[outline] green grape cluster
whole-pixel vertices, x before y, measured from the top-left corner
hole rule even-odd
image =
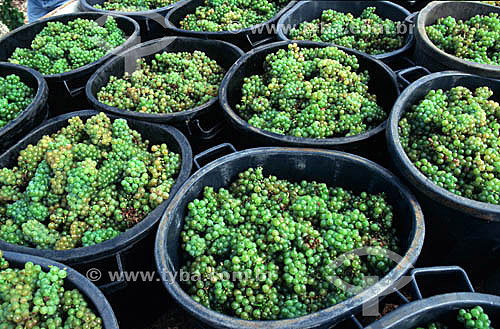
[[[103,328],[103,321],[94,311],[85,298],[77,289],[70,290],[64,287],[64,280],[67,275],[66,271],[53,265],[47,273],[38,265],[28,262],[21,268],[11,268],[0,251],[0,328],[5,329],[31,328],[64,329],[74,329],[78,328],[99,329]]]
[[[203,5],[196,8],[195,12],[187,15],[184,19],[179,22],[181,28],[187,30],[212,32],[231,31],[246,28],[263,23],[271,19],[291,1],[287,0],[205,0]]]
[[[185,254],[181,273],[189,273],[189,280],[183,280],[184,288],[195,301],[218,312],[243,319],[258,320],[287,319],[315,312],[336,304],[358,293],[374,283],[376,276],[384,276],[395,264],[386,256],[389,249],[398,252],[398,242],[393,224],[393,207],[387,202],[384,194],[354,193],[339,187],[329,187],[324,183],[302,181],[296,184],[273,176],[264,177],[263,168],[258,167],[239,173],[238,178],[227,188],[220,188],[217,192],[211,187],[205,187],[203,194],[188,204],[188,212],[181,235],[181,247]],[[352,252],[363,248],[365,254]]]
[[[491,325],[491,321],[481,306],[476,306],[470,309],[461,309],[459,310],[456,318],[458,323],[451,328],[477,329],[494,329]],[[424,327],[418,327],[414,329],[446,329],[449,327],[440,322],[433,322],[428,324]]]
[[[158,113],[158,114],[179,112],[199,106],[217,96],[219,86],[225,74],[225,70],[203,52],[199,51],[174,53],[164,52],[156,55],[149,65],[143,57],[137,61],[137,70],[130,74],[126,71],[122,79],[111,75],[108,83],[97,93],[97,99],[102,103],[122,109],[146,113]]]
[[[95,8],[103,10],[117,11],[126,12],[132,12],[145,11],[157,9],[166,7],[180,0],[124,0],[105,0],[102,4],[98,4],[94,5]]]
[[[180,169],[180,155],[169,150],[166,144],[149,146],[149,141],[143,139],[138,132],[129,128],[126,119],[117,119],[112,122],[105,114],[101,113],[83,121],[78,117],[69,118],[68,125],[52,135],[41,138],[39,142],[20,151],[16,167],[0,169],[0,239],[10,243],[36,248],[61,250],[97,244],[115,237],[137,224],[168,197]]]
[[[287,49],[281,49],[274,53],[267,55],[263,65],[264,71],[263,75],[255,75],[245,78],[243,82],[241,103],[236,105],[236,109],[242,118],[255,127],[279,134],[311,138],[327,138],[353,136],[374,128],[386,119],[387,113],[376,103],[376,96],[368,92],[369,75],[367,71],[358,72],[359,66],[357,56],[349,55],[336,47],[316,48],[300,48],[295,44],[290,44]]]
[[[489,98],[494,94],[488,87],[481,87],[473,91],[459,85],[447,91],[440,90],[431,90],[424,99],[405,113],[399,123],[400,141],[408,157],[422,173],[439,186],[461,196],[475,200],[498,205],[500,200],[500,105]]]
[[[0,128],[1,128],[14,119],[31,104],[34,98],[34,90],[22,82],[19,76],[12,74],[4,77],[0,77]]]
[[[369,54],[375,55],[390,52],[400,48],[404,45],[404,36],[398,33],[398,24],[402,23],[379,17],[375,12],[376,7],[367,7],[361,14],[359,18],[350,13],[337,12],[331,9],[324,10],[319,19],[315,19],[309,22],[302,22],[298,27],[291,30],[289,34],[290,38],[296,40],[309,40],[319,42],[326,42],[341,46],[359,50]]]
[[[439,18],[435,24],[426,27],[426,32],[431,41],[439,48],[449,54],[470,61],[482,64],[500,65],[500,18],[498,13],[491,13],[488,15],[477,15],[466,21],[461,20],[457,20],[451,16]]]
[[[487,314],[486,314],[481,306],[476,306],[471,309],[460,309],[458,314],[457,319],[466,329],[492,329],[490,320]]]
[[[34,38],[31,44],[31,48],[17,48],[9,58],[9,62],[26,66],[33,68],[45,75],[58,74],[74,70],[98,60],[117,47],[124,43],[126,39],[124,32],[118,27],[114,17],[108,16],[103,26],[100,26],[96,21],[78,18],[67,23],[63,23],[58,21],[48,23]]]

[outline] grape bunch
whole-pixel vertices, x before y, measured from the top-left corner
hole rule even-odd
[[[361,14],[359,18],[350,13],[337,12],[331,9],[323,11],[320,18],[307,22],[300,23],[298,27],[291,30],[289,34],[290,38],[296,40],[309,40],[319,42],[325,42],[358,50],[373,55],[381,54],[393,51],[400,48],[404,45],[404,36],[398,33],[398,25],[402,22],[395,22],[389,19],[383,19],[375,13],[376,7],[367,7]]]
[[[387,202],[384,194],[354,193],[339,187],[329,187],[324,183],[302,181],[296,184],[273,176],[264,176],[262,167],[246,169],[228,188],[221,188],[217,191],[207,186],[201,196],[188,204],[188,212],[181,235],[181,246],[184,253],[185,262],[181,270],[189,275],[190,280],[183,280],[184,288],[196,302],[221,313],[248,320],[265,320],[286,319],[301,316],[327,308],[355,295],[374,283],[374,276],[384,276],[395,264],[386,256],[389,249],[398,252],[398,242],[393,224],[393,207]],[[352,252],[364,248],[365,253]]]
[[[498,13],[491,13],[488,15],[477,15],[466,21],[461,20],[457,20],[451,16],[439,18],[435,24],[426,27],[426,32],[431,41],[439,48],[447,53],[462,59],[482,64],[496,65],[500,65],[500,18]]]
[[[21,81],[20,77],[14,74],[11,74],[4,77],[0,77],[0,128],[1,128],[17,117],[24,110],[31,104],[34,98],[34,90]]]
[[[96,21],[78,18],[67,23],[63,23],[58,21],[52,22],[47,22],[47,26],[42,29],[34,38],[30,48],[17,48],[8,60],[12,63],[18,64],[30,67],[45,75],[58,74],[74,70],[98,60],[117,47],[124,43],[126,39],[124,32],[118,27],[115,18],[108,16],[103,26],[100,26]]]
[[[203,52],[195,51],[191,53],[187,52],[172,53],[166,52],[156,55],[149,65],[143,57],[137,61],[138,69],[131,74],[126,72],[122,79],[111,75],[109,81],[98,93],[96,98],[102,103],[122,109],[146,113],[171,113],[184,111],[203,104],[217,96],[219,86],[225,74],[225,70]]]
[[[458,314],[457,319],[466,329],[491,329],[491,322],[487,314],[486,314],[481,306],[476,306],[470,309],[460,309]]]
[[[105,0],[102,4],[98,4],[94,5],[95,8],[103,10],[117,11],[126,12],[132,12],[145,11],[157,9],[166,7],[180,0],[124,0]]]
[[[12,268],[0,252],[0,328],[21,328],[74,329],[78,328],[97,329],[103,328],[103,321],[94,311],[80,291],[76,289],[70,290],[64,286],[64,280],[67,275],[66,271],[55,266],[51,267],[47,273],[40,266],[27,261],[22,268]]]
[[[460,196],[479,201],[499,205],[500,198],[500,105],[489,98],[494,94],[488,87],[481,87],[472,91],[462,86],[458,86],[446,91],[440,89],[430,91],[422,101],[405,113],[399,123],[399,131],[401,143],[408,157],[423,174],[440,187]]]
[[[20,152],[16,167],[0,169],[0,239],[9,243],[41,249],[61,250],[93,245],[114,238],[141,221],[154,209],[167,199],[180,169],[180,155],[168,149],[166,144],[149,146],[149,141],[143,139],[138,132],[129,128],[126,119],[117,119],[112,122],[105,114],[101,113],[83,121],[77,116],[69,119],[68,125],[52,135],[43,136],[36,145],[30,145]]]
[[[368,83],[370,78],[367,71],[359,72],[358,59],[353,55],[349,55],[336,47],[316,48],[300,48],[295,44],[290,44],[287,49],[281,49],[267,56],[263,64],[264,74],[244,78],[241,103],[236,105],[236,109],[242,118],[255,127],[278,134],[312,138],[327,138],[353,136],[374,128],[385,120],[388,114],[377,104],[376,96],[369,93]]]
[[[494,329],[491,325],[491,321],[481,306],[476,306],[470,309],[460,309],[458,312],[457,319],[458,323],[451,328],[477,329]],[[428,324],[424,327],[418,327],[414,329],[447,329],[447,326],[440,322],[433,322]]]
[[[187,15],[184,19],[179,22],[181,28],[187,30],[214,32],[239,30],[263,23],[271,19],[291,1],[288,0],[205,0],[203,5],[196,8],[195,12]]]

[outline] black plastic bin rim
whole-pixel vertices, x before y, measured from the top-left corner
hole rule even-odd
[[[228,101],[228,86],[230,81],[241,66],[246,64],[247,60],[257,53],[273,49],[278,50],[289,44],[296,44],[300,47],[331,47],[331,45],[324,43],[308,41],[280,41],[261,46],[248,52],[235,63],[226,74],[219,89],[219,101],[223,110],[230,120],[238,129],[250,132],[254,134],[263,136],[277,143],[283,143],[283,138],[288,143],[309,147],[340,146],[368,139],[376,135],[385,130],[387,119],[382,122],[378,126],[363,133],[348,137],[326,138],[322,139],[318,138],[308,138],[274,133],[251,125],[234,111]],[[395,73],[383,62],[371,56],[353,49],[346,48],[341,46],[333,46],[351,55],[364,58],[383,68],[391,78],[390,82],[396,90],[397,95],[399,95],[399,89],[397,86],[397,79]]]
[[[85,297],[87,301],[91,302],[102,319],[104,329],[118,329],[119,325],[111,306],[106,298],[100,290],[96,286],[80,273],[68,266],[55,261],[40,257],[21,253],[6,251],[2,251],[4,257],[8,262],[22,263],[31,262],[36,265],[40,265],[44,271],[48,271],[53,266],[66,270],[67,274],[65,281],[71,282]]]
[[[326,0],[311,0],[309,1],[301,1],[281,17],[278,22],[278,26],[277,35],[278,39],[285,41],[291,40],[284,32],[284,23],[285,19],[292,15],[303,6],[309,2],[322,1]],[[374,58],[382,60],[396,56],[401,54],[407,51],[413,46],[414,42],[414,35],[410,31],[407,35],[405,43],[402,47],[392,51],[385,53],[380,54],[372,55]],[[382,3],[389,6],[396,8],[406,15],[407,17],[411,15],[409,11],[403,7],[393,2],[389,1],[377,1],[369,4],[369,6],[376,6]],[[336,1],[327,1],[333,6]],[[333,46],[338,46],[332,43],[326,43]],[[339,1],[344,3],[345,1]],[[298,40],[292,40],[294,41],[300,41]],[[354,49],[353,47],[348,49]],[[364,54],[371,55],[366,53]]]
[[[87,0],[80,0],[80,3],[84,10],[103,14],[112,15],[119,15],[133,17],[141,17],[152,19],[154,20],[161,17],[161,24],[164,24],[164,16],[158,13],[169,10],[176,6],[179,2],[190,1],[188,0],[181,0],[173,3],[167,6],[148,10],[140,11],[116,11],[103,9],[99,9],[89,4]]]
[[[500,85],[500,80],[492,79],[455,71],[445,71],[431,74],[419,79],[411,84],[405,89],[397,100],[389,117],[386,135],[389,148],[395,151],[393,155],[397,161],[401,163],[400,168],[403,172],[403,175],[413,183],[420,191],[429,197],[459,211],[467,211],[469,214],[478,215],[482,218],[495,221],[500,221],[500,205],[496,205],[482,202],[466,198],[455,194],[437,185],[424,175],[411,161],[407,155],[401,144],[399,133],[399,122],[405,111],[405,105],[411,94],[418,90],[424,85],[436,79],[443,77],[473,77],[496,82]],[[456,86],[451,85],[450,89]]]
[[[114,238],[91,246],[75,248],[67,250],[59,250],[37,249],[8,243],[0,239],[0,250],[7,250],[44,257],[55,260],[67,262],[67,259],[71,259],[73,263],[95,261],[108,257],[112,254],[121,250],[136,242],[138,237],[141,233],[149,230],[158,222],[159,218],[154,217],[146,218],[158,208],[154,208],[151,213],[140,222]],[[182,150],[181,158],[182,156],[181,170],[178,175],[174,184],[169,193],[169,197],[165,202],[169,203],[177,192],[182,184],[190,176],[192,159],[191,148],[187,150]],[[51,119],[35,129],[35,130],[4,153],[8,153],[17,148],[17,146],[32,135],[44,130],[48,127],[76,116],[90,116],[97,115],[99,112],[92,110],[84,110],[61,115]],[[182,149],[182,145],[189,145],[187,139],[180,131],[173,127],[165,125],[151,124],[167,132],[172,135]],[[189,166],[182,165],[189,160]],[[119,119],[116,116],[112,120]]]
[[[466,307],[472,307],[478,305],[489,305],[499,307],[500,305],[500,297],[495,295],[467,292],[461,292],[457,293],[449,293],[435,296],[412,302],[401,306],[392,312],[388,313],[379,320],[368,326],[364,329],[395,329],[406,323],[411,319],[415,317],[432,311],[438,309],[445,308],[456,308],[457,310]]]
[[[201,31],[187,30],[180,28],[170,21],[170,17],[180,8],[189,3],[189,0],[184,0],[179,3],[170,11],[166,14],[165,20],[166,28],[171,30],[177,33],[190,33],[200,35],[205,35],[212,38],[216,37],[250,33],[253,31],[258,31],[271,23],[287,11],[294,6],[297,0],[293,0],[291,1],[270,19],[266,21],[253,26],[236,30],[228,31],[210,32],[212,31]]]
[[[93,66],[101,64],[105,62],[111,57],[119,53],[125,48],[130,46],[132,42],[135,42],[135,38],[139,35],[140,28],[137,22],[131,18],[121,15],[113,14],[102,14],[94,12],[80,12],[76,13],[63,14],[65,15],[62,17],[74,17],[74,19],[80,18],[89,19],[97,19],[104,16],[111,16],[125,20],[134,26],[134,32],[127,38],[125,42],[106,54],[98,60],[73,70],[58,74],[53,74],[43,75],[44,79],[59,80],[64,80],[71,77],[72,75],[80,73],[87,70]],[[0,40],[8,38],[18,33],[22,34],[34,25],[46,24],[48,22],[58,21],[61,16],[53,16],[24,25],[14,30],[3,36]]]
[[[498,7],[485,4],[481,3],[477,1],[433,1],[425,7],[420,12],[417,16],[416,22],[416,26],[417,32],[419,36],[427,46],[431,48],[434,53],[440,57],[439,60],[441,62],[451,61],[456,62],[462,65],[467,66],[471,69],[489,70],[500,71],[500,65],[483,64],[463,59],[447,53],[439,48],[431,41],[426,32],[426,26],[423,17],[425,17],[437,7],[444,6],[448,3],[456,2],[461,3],[473,3],[479,6],[486,6],[493,7],[499,9]],[[432,54],[425,54],[429,56],[432,56]]]
[[[227,42],[219,40],[202,40],[197,38],[177,36],[173,36],[148,41],[137,45],[125,51],[114,57],[98,69],[89,80],[86,86],[86,95],[92,105],[98,103],[105,107],[111,112],[121,115],[144,120],[153,119],[158,119],[168,117],[173,119],[187,116],[213,106],[218,100],[218,95],[214,97],[206,103],[184,111],[179,112],[158,114],[156,113],[144,113],[136,111],[123,109],[105,104],[99,101],[91,90],[92,88],[91,81],[94,81],[97,76],[120,60],[121,57],[125,57],[141,48],[150,46],[159,43],[167,45],[177,39],[197,41],[202,41],[206,43],[220,44],[233,49],[240,55],[240,57],[244,55],[244,52],[236,46]]]
[[[38,88],[34,97],[32,101],[28,107],[21,111],[21,112],[17,117],[10,121],[4,126],[0,130],[0,136],[5,134],[11,130],[26,118],[26,117],[32,110],[35,106],[39,106],[40,102],[48,95],[48,86],[41,74],[37,71],[28,67],[23,66],[6,62],[0,62],[0,76],[3,76],[2,71],[5,69],[13,69],[18,70],[25,71],[35,78],[37,82]]]
[[[371,161],[355,155],[339,151],[323,150],[306,148],[262,147],[232,153],[216,160],[201,168],[186,181],[172,200],[164,214],[158,228],[155,245],[155,258],[158,270],[161,275],[163,284],[176,301],[189,312],[205,319],[213,326],[219,328],[261,328],[265,329],[280,328],[312,328],[322,325],[326,321],[331,320],[331,313],[341,313],[347,310],[358,308],[375,300],[383,293],[392,287],[394,282],[412,268],[420,253],[424,240],[425,230],[423,213],[417,200],[406,186],[393,174],[386,169]],[[277,154],[305,154],[346,160],[353,163],[372,168],[380,175],[397,186],[402,196],[407,199],[414,215],[414,226],[411,230],[409,239],[411,242],[408,249],[399,263],[379,281],[355,296],[333,306],[305,316],[290,319],[266,321],[252,321],[240,319],[219,313],[209,309],[194,301],[182,288],[176,280],[175,269],[172,263],[166,259],[168,239],[164,235],[173,224],[169,219],[186,192],[201,178],[208,172],[221,165],[232,162],[236,159],[263,153],[268,155]],[[225,327],[224,324],[233,324]]]

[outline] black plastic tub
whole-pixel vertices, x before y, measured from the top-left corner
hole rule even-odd
[[[214,60],[227,71],[237,59],[238,59],[244,54],[239,48],[229,43],[217,40],[205,40],[186,37],[167,37],[140,44],[126,51],[119,56],[112,59],[99,68],[89,80],[86,87],[86,95],[92,107],[98,110],[121,116],[149,122],[177,124],[186,123],[195,118],[203,114],[211,112],[218,111],[219,105],[217,96],[204,104],[188,110],[180,112],[165,114],[152,114],[126,110],[104,104],[98,101],[97,94],[109,81],[111,75],[121,77],[127,72],[132,73],[136,68],[136,60],[142,58],[149,62],[153,59],[155,54],[165,52],[192,52],[196,50],[205,52],[210,58]]]
[[[95,5],[101,5],[107,0],[79,0],[79,10],[87,12],[95,12],[104,15],[115,14],[125,16],[133,19],[139,24],[141,32],[141,41],[144,42],[165,35],[165,17],[168,11],[172,9],[179,1],[173,3],[165,7],[150,10],[133,12],[119,11],[114,11],[96,8]]]
[[[417,17],[414,32],[416,40],[415,57],[417,64],[425,67],[434,72],[446,70],[455,70],[459,71],[497,79],[500,78],[500,65],[493,65],[481,64],[459,58],[452,55],[448,54],[434,45],[427,35],[425,27],[436,23],[439,18],[451,16],[457,19],[467,20],[476,15],[487,15],[490,13],[500,13],[500,7],[491,6],[475,1],[433,1],[420,11]]]
[[[476,201],[459,196],[436,185],[422,173],[418,169],[407,156],[401,144],[399,134],[399,120],[408,109],[422,100],[430,90],[440,89],[448,90],[456,86],[463,86],[472,89],[482,86],[489,86],[494,92],[493,99],[498,102],[500,98],[500,81],[463,73],[449,71],[431,74],[416,81],[403,91],[400,97],[397,101],[389,118],[386,133],[387,141],[390,155],[402,176],[417,190],[417,195],[426,215],[429,235],[429,239],[424,248],[423,259],[429,256],[429,265],[438,264],[457,264],[465,267],[472,276],[490,262],[492,257],[500,246],[500,206]],[[435,248],[440,248],[438,253]]]
[[[82,271],[88,268],[101,268],[94,263],[104,260],[109,263],[117,263],[118,270],[123,271],[122,254],[139,248],[140,242],[146,238],[155,228],[168,204],[180,187],[189,176],[191,172],[192,162],[192,156],[191,149],[187,140],[178,130],[170,126],[153,124],[131,119],[126,119],[131,128],[140,132],[143,137],[153,143],[166,143],[170,150],[181,154],[182,163],[180,171],[175,183],[170,192],[170,198],[165,201],[140,222],[115,238],[96,245],[65,250],[43,250],[10,244],[0,239],[0,250],[5,250],[29,254],[55,260],[71,266],[82,266]],[[83,121],[100,112],[90,110],[86,110],[59,116],[48,121],[33,131],[3,154],[0,158],[0,168],[11,167],[16,163],[19,152],[28,145],[37,143],[42,136],[52,134],[67,125],[67,120],[78,115]],[[125,286],[124,282],[115,281],[104,287],[113,290],[116,286]],[[128,257],[131,262],[135,261],[134,256]],[[119,117],[108,115],[112,120]],[[144,255],[134,255],[140,259]],[[105,282],[104,277],[99,282]]]
[[[436,266],[438,267],[418,268],[411,271],[411,283],[409,292],[412,297],[411,302],[403,296],[402,305],[364,328],[369,329],[412,329],[418,327],[426,327],[427,323],[438,321],[446,325],[450,328],[455,328],[457,324],[457,315],[459,310],[463,308],[471,308],[479,305],[487,312],[494,326],[500,319],[500,297],[490,294],[476,293],[467,274],[461,267],[455,266]]]
[[[0,63],[0,76],[3,77],[13,74],[19,76],[22,82],[35,91],[34,99],[30,105],[19,114],[16,118],[12,120],[0,129],[0,153],[4,151],[17,142],[21,138],[45,120],[48,114],[47,97],[48,99],[48,87],[46,82],[38,72],[32,69],[25,67],[9,63]]]
[[[262,46],[247,53],[234,64],[224,78],[219,91],[219,100],[227,120],[233,128],[260,146],[287,146],[329,148],[347,151],[357,151],[361,149],[379,149],[384,147],[384,143],[380,138],[385,128],[385,121],[375,128],[358,135],[349,137],[319,139],[288,136],[269,132],[251,125],[237,114],[234,107],[241,101],[241,89],[244,78],[254,74],[263,74],[262,64],[268,54],[287,48],[289,44],[296,43],[303,48],[328,47],[328,44],[305,41],[294,42],[290,41],[283,41]],[[393,71],[382,62],[370,56],[354,50],[341,47],[337,47],[347,53],[357,57],[360,66],[359,71],[367,70],[371,78],[369,84],[369,91],[377,96],[377,102],[385,110],[388,115],[399,94],[397,79]]]
[[[166,14],[165,20],[167,30],[175,35],[194,37],[205,39],[214,39],[226,41],[236,45],[245,51],[252,49],[265,42],[270,40],[274,40],[276,36],[276,24],[281,16],[288,10],[293,7],[297,1],[292,1],[277,13],[274,17],[267,21],[257,25],[250,27],[233,31],[211,32],[205,32],[186,30],[179,27],[179,22],[183,20],[188,14],[194,13],[197,7],[204,4],[205,0],[192,0],[188,1],[183,1]]]
[[[173,199],[163,216],[156,238],[155,255],[158,273],[162,273],[163,284],[172,296],[186,311],[209,327],[216,328],[319,328],[330,327],[360,310],[363,304],[376,300],[383,292],[389,289],[410,269],[420,253],[424,238],[424,219],[418,202],[405,186],[401,184],[398,178],[377,164],[357,156],[335,151],[288,148],[257,148],[237,152],[218,159],[203,167],[187,180]],[[238,177],[238,173],[252,167],[264,167],[264,175],[275,175],[282,179],[287,179],[293,181],[312,180],[350,189],[356,192],[365,191],[369,193],[385,192],[389,202],[393,205],[395,214],[395,223],[404,253],[400,262],[381,280],[359,294],[339,304],[309,315],[281,321],[247,321],[220,314],[197,303],[183,290],[179,283],[178,273],[182,259],[180,247],[180,233],[182,229],[188,203],[200,196],[205,186],[212,186],[215,190],[228,186]]]
[[[66,270],[67,276],[65,279],[65,287],[69,289],[78,289],[85,297],[87,302],[91,303],[96,312],[96,314],[102,318],[103,329],[118,329],[119,327],[118,322],[111,306],[101,291],[91,282],[85,277],[73,269],[65,265],[55,261],[31,255],[14,252],[2,251],[4,257],[13,268],[24,268],[24,264],[27,262],[31,262],[36,265],[40,265],[44,271],[48,272],[51,266]]]
[[[376,13],[382,18],[400,22],[405,25],[405,39],[403,47],[393,51],[372,56],[387,63],[399,60],[403,56],[409,53],[414,44],[414,36],[410,31],[410,27],[405,23],[405,19],[410,16],[410,12],[396,3],[388,1],[332,1],[316,0],[314,1],[304,1],[300,2],[282,16],[278,22],[278,32],[277,36],[279,40],[287,41],[290,40],[288,33],[292,28],[298,27],[301,23],[310,21],[320,18],[323,11],[330,9],[340,12],[348,13],[352,13],[355,17],[359,17],[364,9],[368,7],[377,7]]]
[[[126,42],[101,58],[97,61],[86,65],[74,70],[59,74],[43,75],[49,87],[49,103],[51,115],[63,114],[76,109],[83,109],[88,108],[87,102],[84,91],[86,82],[95,70],[113,56],[135,44],[139,36],[139,26],[135,21],[130,18],[118,15],[105,15],[97,13],[71,13],[44,19],[22,26],[4,36],[0,41],[0,61],[8,61],[16,48],[29,48],[34,37],[50,22],[56,21],[66,23],[77,18],[95,20],[100,24],[104,24],[107,16],[113,16],[116,20],[118,27],[123,30],[127,38]]]
[[[477,306],[481,306],[488,315],[492,321],[492,326],[500,321],[500,296],[479,293],[463,292],[459,293],[450,293],[436,296],[417,301],[401,306],[384,316],[379,320],[366,327],[366,329],[410,329],[425,325],[430,322],[437,321],[443,321],[456,319],[458,311],[463,308],[471,308]]]

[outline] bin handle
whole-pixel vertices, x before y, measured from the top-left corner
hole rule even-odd
[[[68,86],[68,84],[66,80],[64,80],[63,83],[68,93],[71,97],[75,97],[76,96],[85,90],[85,86],[80,87],[72,89]]]
[[[364,327],[361,323],[356,317],[353,313],[350,317],[350,319],[357,329],[363,329]]]
[[[405,68],[413,67],[416,66],[416,63],[411,59],[407,56],[403,56],[399,61],[399,63],[405,62],[404,63],[404,64],[399,67],[403,66]],[[388,62],[390,63],[386,63],[395,73],[403,69],[400,68],[394,69],[394,62]],[[398,63],[397,61],[396,63]]]
[[[415,23],[415,19],[416,17],[419,13],[419,11],[415,11],[417,12],[414,12],[409,15],[405,18],[404,22],[408,24],[413,24]]]
[[[246,38],[251,48],[255,48],[269,41],[270,41],[274,40],[274,36],[272,36],[262,39],[254,41],[252,41],[252,39],[250,35],[248,34],[246,34]]]
[[[465,271],[461,267],[455,266],[435,266],[437,267],[417,268],[412,270],[410,276],[413,292],[417,296],[419,300],[423,299],[417,280],[417,276],[423,276],[437,274],[441,274],[444,272],[457,272],[462,275],[466,288],[472,292],[474,292],[472,285]],[[351,323],[358,329],[368,328],[372,328],[371,324],[366,327],[362,325],[355,314],[350,316]],[[394,291],[390,294],[395,294],[402,300],[404,305],[405,305],[411,302],[401,291],[393,287],[392,290]]]
[[[237,151],[233,145],[229,143],[223,143],[221,144],[213,147],[204,151],[193,157],[193,161],[198,170],[199,169],[202,168],[201,167],[199,163],[200,159],[202,159],[212,154],[217,153],[221,153],[222,150],[228,148],[231,152],[228,153],[233,153],[237,152]]]
[[[410,84],[418,79],[410,79],[406,76],[411,73],[417,73],[419,76],[419,78],[431,74],[431,72],[426,68],[422,66],[414,66],[408,68],[402,69],[395,72],[397,77],[398,82],[400,85],[401,89],[404,89],[410,85]]]
[[[98,285],[98,288],[106,295],[108,295],[125,288],[128,286],[128,282],[125,280],[124,271],[123,261],[120,253],[116,253],[115,258],[117,263],[117,267],[120,274],[120,280],[114,281],[115,282],[110,282],[102,285]]]
[[[201,139],[205,140],[209,140],[214,138],[216,136],[222,131],[224,127],[224,123],[223,122],[219,122],[215,124],[210,128],[209,129],[205,129],[201,126],[201,122],[200,119],[195,119],[190,121],[186,121],[186,128],[190,136],[196,135],[195,134],[195,130],[201,133]]]
[[[434,267],[418,268],[412,270],[410,275],[411,277],[411,283],[414,289],[418,299],[423,299],[420,288],[417,281],[417,276],[423,276],[441,274],[444,272],[447,273],[457,273],[461,275],[464,282],[465,288],[469,290],[470,292],[474,292],[474,289],[469,278],[467,274],[461,267],[457,266],[438,266]]]

